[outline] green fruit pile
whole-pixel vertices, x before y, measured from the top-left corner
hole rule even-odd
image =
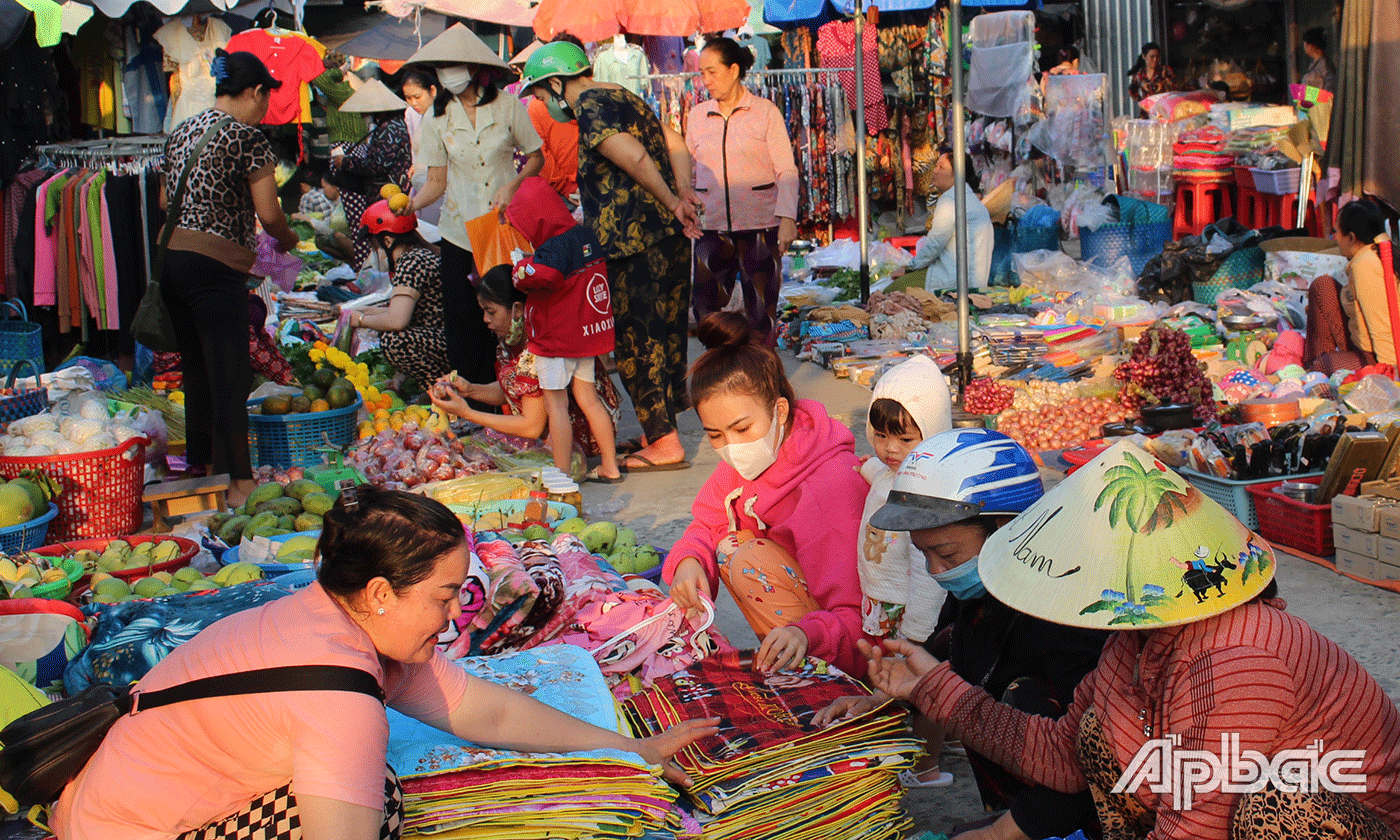
[[[251,563],[236,563],[221,568],[216,574],[207,577],[193,567],[185,567],[172,572],[160,571],[131,583],[103,572],[94,573],[90,584],[93,603],[109,604],[219,589],[262,578],[263,573],[260,567]]]
[[[254,537],[272,537],[304,531],[319,530],[322,526],[322,517],[333,507],[334,499],[315,482],[307,479],[300,479],[291,482],[284,487],[276,482],[268,482],[257,487],[242,507],[232,512],[215,514],[206,523],[210,533],[231,547]]]
[[[0,477],[0,528],[10,527],[31,521],[47,513],[50,500],[58,496],[61,491],[56,481],[40,470],[25,470],[24,476],[7,481]]]
[[[65,579],[67,574],[55,563],[59,558],[25,552],[11,557],[0,555],[0,582],[4,587],[4,596],[15,599],[33,597],[32,589],[41,584],[50,583]]]
[[[642,574],[659,566],[663,559],[659,550],[649,545],[638,545],[636,532],[630,528],[619,528],[615,523],[602,521],[587,523],[581,518],[576,517],[559,522],[552,532],[548,526],[537,523],[522,529],[504,529],[499,534],[514,543],[532,540],[548,540],[559,534],[572,534],[578,537],[589,551],[604,558],[619,574]]]
[[[83,549],[73,552],[72,557],[83,564],[85,572],[89,574],[104,573],[110,574],[115,572],[148,567],[176,559],[181,553],[181,546],[172,539],[141,542],[134,545],[124,540],[115,539],[110,541],[101,553],[88,549]]]
[[[264,415],[279,415],[311,413],[346,407],[352,405],[358,397],[355,386],[348,378],[336,376],[333,370],[320,368],[311,377],[311,381],[299,395],[275,395],[264,398],[258,411]]]

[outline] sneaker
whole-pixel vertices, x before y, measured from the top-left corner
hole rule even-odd
[[[954,780],[954,774],[934,768],[922,775],[932,777],[927,779],[923,778],[912,770],[905,770],[900,772],[898,777],[902,786],[907,789],[922,789],[945,788],[951,786]]]

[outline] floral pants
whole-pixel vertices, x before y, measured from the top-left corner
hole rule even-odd
[[[686,237],[677,233],[636,255],[608,262],[615,322],[615,355],[618,371],[648,441],[654,441],[676,430],[677,415],[688,406],[686,377],[690,294],[690,244]]]

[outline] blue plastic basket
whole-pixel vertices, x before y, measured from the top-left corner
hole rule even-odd
[[[1017,225],[1011,249],[1013,253],[1026,253],[1039,250],[1059,251],[1061,247],[1060,242],[1060,228],[1058,224],[1052,226],[1031,226]]]
[[[281,468],[319,466],[322,462],[322,456],[316,448],[328,445],[342,449],[354,441],[356,433],[356,416],[363,401],[357,396],[355,402],[349,406],[319,412],[279,415],[250,414],[248,430],[250,455],[254,464]],[[262,399],[248,401],[249,407],[261,405]]]
[[[1140,274],[1148,261],[1153,257],[1162,253],[1163,247],[1172,239],[1172,225],[1169,220],[1149,223],[1108,223],[1093,231],[1080,229],[1081,259],[1109,266],[1125,256],[1129,259],[1135,275]]]
[[[311,563],[286,563],[264,562],[253,564],[260,567],[266,577],[275,577],[309,570],[314,572],[315,564]],[[232,565],[239,562],[239,546],[233,546],[224,551],[218,559],[221,566]],[[295,537],[302,536],[319,536],[320,531],[306,531],[269,537],[272,542],[285,542]]]
[[[47,512],[36,518],[24,523],[0,529],[0,550],[7,554],[11,554],[41,547],[46,541],[50,522],[57,516],[59,510],[57,505],[50,501]]]

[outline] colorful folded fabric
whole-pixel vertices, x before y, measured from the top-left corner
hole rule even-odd
[[[527,753],[477,746],[390,710],[389,760],[399,776],[405,792],[405,833],[431,834],[440,838],[632,838],[651,832],[667,837],[694,837],[700,827],[676,806],[676,792],[659,778],[659,771],[634,753],[607,750],[562,754]],[[570,645],[557,645],[518,653],[459,659],[456,663],[475,676],[512,688],[600,727],[625,732],[608,686],[590,653]]]
[[[766,675],[755,671],[752,652],[730,652],[712,656],[668,677],[658,679],[651,689],[624,700],[623,709],[638,735],[652,735],[681,720],[719,716],[720,732],[686,747],[674,759],[692,779],[687,791],[707,840],[815,840],[832,837],[881,839],[902,837],[912,825],[901,804],[897,773],[910,766],[918,745],[907,732],[904,713],[890,703],[862,717],[819,730],[811,724],[815,713],[840,697],[870,695],[868,689],[833,666],[810,658],[798,670]]]

